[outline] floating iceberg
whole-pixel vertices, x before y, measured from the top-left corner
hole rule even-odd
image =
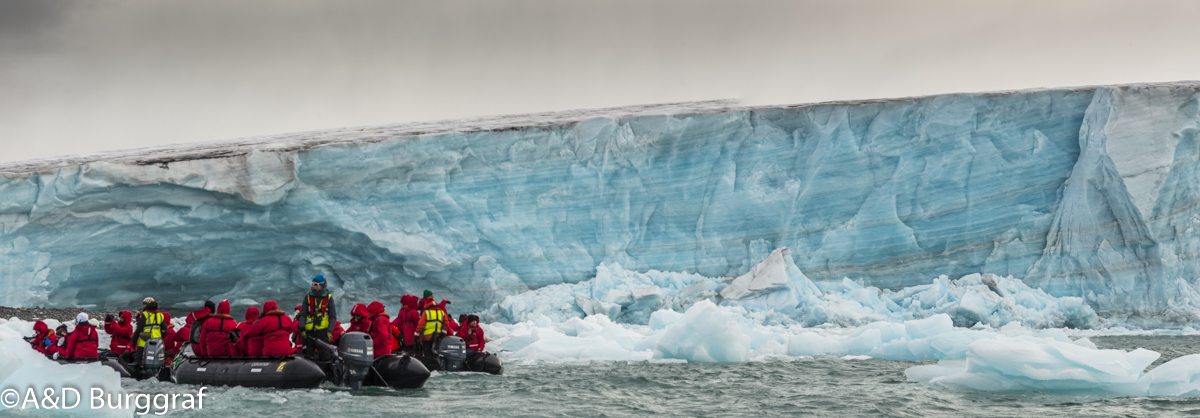
[[[1021,280],[987,274],[972,274],[953,281],[942,275],[928,284],[893,291],[864,286],[851,280],[817,284],[809,280],[794,263],[789,248],[778,248],[743,275],[736,278],[709,278],[690,273],[651,271],[642,273],[626,270],[616,263],[599,265],[595,278],[578,283],[554,285],[504,298],[485,312],[485,318],[493,321],[514,322],[533,320],[543,316],[554,322],[602,314],[619,322],[655,325],[656,314],[660,324],[672,317],[661,310],[684,311],[700,300],[766,314],[776,322],[793,321],[806,326],[822,324],[857,326],[879,321],[900,322],[946,314],[953,326],[968,327],[980,324],[998,328],[1014,321],[1036,328],[1091,328],[1101,325],[1101,317],[1080,297],[1052,297],[1041,290],[1028,287]]]
[[[943,313],[924,318],[898,322],[881,321],[858,327],[829,327],[807,328],[795,322],[783,323],[771,312],[750,312],[739,306],[721,306],[702,299],[681,313],[666,309],[654,312],[649,325],[615,323],[602,313],[555,323],[546,316],[513,324],[495,323],[484,325],[491,350],[501,351],[506,360],[520,363],[616,361],[680,361],[710,363],[729,363],[809,356],[852,356],[857,359],[866,357],[905,361],[964,358],[973,342],[1013,336],[1031,337],[1048,335],[1071,343],[1061,329],[1040,331],[1014,323],[998,330],[985,325],[969,329],[954,327],[950,317]],[[1085,338],[1075,343],[1091,346]]]
[[[1159,353],[1139,348],[1129,352],[1122,350],[1099,350],[1084,339],[1073,342],[1064,337],[1050,338],[1019,337],[1010,338],[999,336],[993,340],[969,344],[965,359],[941,360],[938,364],[911,367],[905,372],[910,381],[987,391],[1026,391],[1030,390],[1095,391],[1131,396],[1200,396],[1200,355],[1183,356],[1161,364],[1149,372],[1143,373],[1147,367],[1160,357]]]
[[[89,416],[131,416],[129,409],[90,408],[89,403],[92,389],[99,389],[104,394],[117,398],[126,394],[120,384],[120,376],[116,371],[98,363],[89,364],[63,365],[48,359],[42,354],[32,349],[21,337],[33,335],[32,323],[18,320],[0,320],[0,390],[12,389],[19,392],[19,396],[6,400],[6,402],[21,400],[14,408],[0,401],[0,411],[8,409],[22,409],[56,413]],[[40,401],[50,389],[57,396],[51,401],[60,402],[63,398],[56,397],[64,395],[67,403],[58,405],[76,405],[72,408],[57,407],[52,411],[40,411],[54,402],[39,405],[25,404],[26,394],[31,389]],[[74,389],[81,398],[77,404],[73,394],[62,395],[65,388]]]

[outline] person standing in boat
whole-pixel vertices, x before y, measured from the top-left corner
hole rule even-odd
[[[162,313],[158,312],[158,303],[151,297],[147,297],[143,302],[143,310],[138,314],[136,325],[133,330],[133,336],[137,338],[137,347],[132,355],[132,359],[126,357],[128,363],[135,364],[141,364],[145,350],[145,346],[148,340],[156,338],[162,339],[164,334],[164,329],[165,318]]]
[[[332,328],[336,321],[336,308],[331,294],[327,289],[326,278],[322,275],[317,275],[312,279],[311,288],[302,302],[298,328],[303,344],[305,354],[311,355],[317,353],[315,340],[320,340],[328,343],[332,341]]]
[[[399,330],[399,334],[400,338],[397,339],[400,344],[400,348],[409,349],[415,347],[415,339],[417,327],[420,317],[416,304],[418,300],[416,296],[406,294],[401,297],[401,301],[402,307],[392,325]]]
[[[427,354],[433,352],[434,341],[445,333],[445,323],[446,315],[445,311],[436,308],[431,297],[425,301],[417,327],[418,331],[421,335],[421,346],[422,352]]]
[[[115,318],[112,314],[106,314],[104,331],[111,336],[109,352],[113,355],[119,355],[129,351],[133,333],[132,312],[125,310],[119,312],[120,319]]]
[[[424,310],[427,305],[427,302],[437,309],[444,311],[446,310],[446,306],[449,302],[443,297],[440,303],[433,304],[433,291],[426,289],[423,292],[423,297],[417,304],[418,310]]]

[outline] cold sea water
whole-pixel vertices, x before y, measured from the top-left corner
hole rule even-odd
[[[1200,415],[1200,398],[1125,397],[1085,392],[981,392],[908,382],[904,373],[907,368],[928,362],[844,359],[836,357],[801,358],[732,364],[705,364],[626,362],[575,364],[508,364],[504,376],[471,373],[435,374],[421,390],[366,389],[359,392],[330,387],[311,390],[282,390],[212,387],[202,410],[170,411],[167,416],[200,416],[247,417],[253,416],[294,417],[454,416],[459,417],[511,416],[794,416],[803,415],[826,416],[1131,416],[1135,417]],[[1090,338],[1099,348],[1134,349],[1140,347],[1163,353],[1152,368],[1174,358],[1200,351],[1200,336],[1103,336]],[[125,390],[136,393],[161,393],[194,392],[197,388],[157,382],[139,382],[123,380]]]

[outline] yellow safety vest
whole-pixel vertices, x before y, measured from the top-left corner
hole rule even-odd
[[[137,347],[145,347],[147,340],[143,338],[143,333],[150,332],[150,338],[162,338],[162,325],[164,321],[163,313],[142,311],[140,314],[143,318],[143,328],[139,330],[139,337],[137,343]]]
[[[422,331],[422,335],[431,335],[442,332],[444,321],[445,313],[438,309],[428,309],[423,312],[425,323],[425,327]]]
[[[329,325],[329,318],[327,312],[327,302],[330,295],[325,295],[317,300],[311,294],[307,295],[309,310],[306,319],[305,330],[310,331],[314,329],[328,329]],[[314,325],[319,319],[319,327]]]

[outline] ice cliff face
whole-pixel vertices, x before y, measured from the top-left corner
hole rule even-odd
[[[816,283],[851,278],[885,290],[927,284],[935,277],[985,273],[1015,277],[1054,296],[1081,296],[1102,314],[1150,313],[1187,319],[1200,274],[1200,186],[1198,182],[1200,82],[937,96],[896,100],[750,108],[720,102],[545,114],[341,130],[13,163],[0,168],[0,304],[131,306],[147,293],[177,307],[192,307],[207,298],[227,298],[239,304],[297,300],[313,274],[325,274],[341,303],[378,300],[397,307],[398,295],[429,289],[454,301],[453,310],[481,310],[511,294],[556,283],[573,283],[594,277],[600,263],[618,263],[625,269],[687,272],[709,277],[739,277],[777,248],[790,247],[795,265]]]

